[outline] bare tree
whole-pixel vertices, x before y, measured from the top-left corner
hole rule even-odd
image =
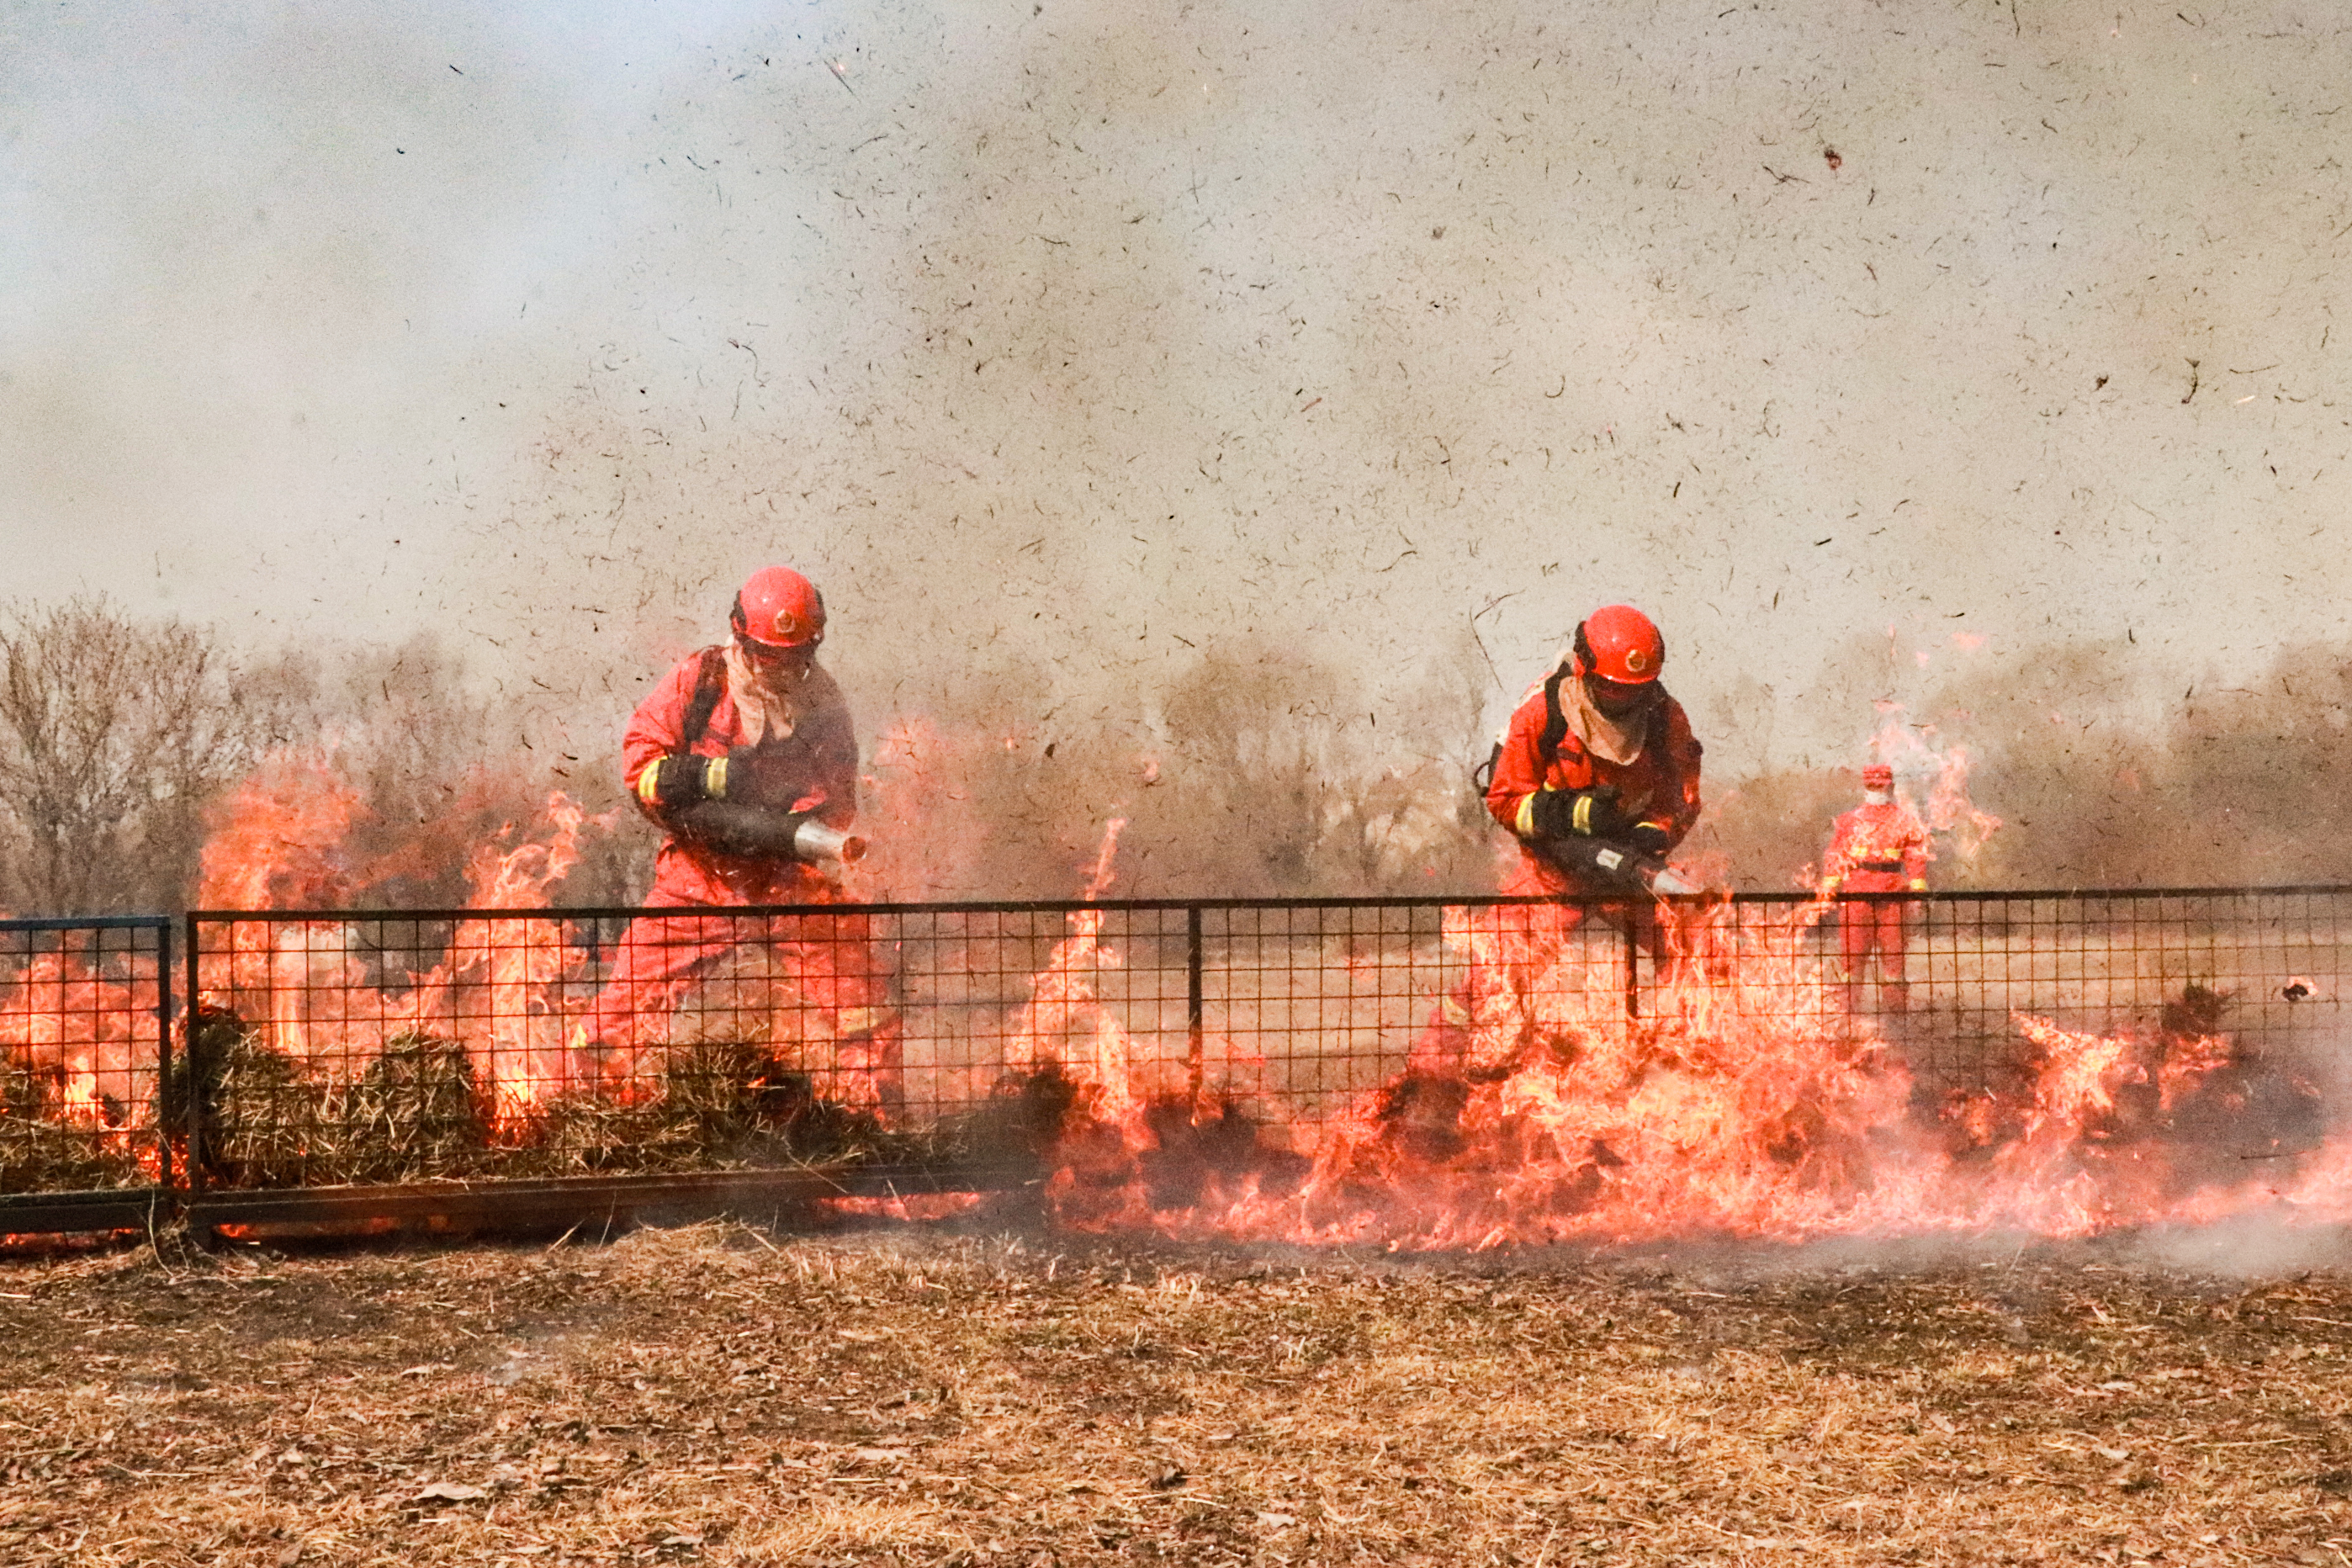
[[[0,802],[13,851],[0,869],[0,897],[28,911],[61,914],[173,905],[184,886],[201,840],[203,807],[240,749],[232,733],[238,714],[223,698],[217,655],[209,634],[179,622],[135,623],[104,600],[76,600],[60,605],[16,609],[0,621]]]

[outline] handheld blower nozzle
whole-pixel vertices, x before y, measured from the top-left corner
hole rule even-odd
[[[1696,894],[1703,890],[1676,875],[1663,859],[1645,855],[1627,846],[1597,838],[1553,838],[1539,840],[1542,852],[1557,865],[1582,879],[1658,896],[1685,896]]]
[[[853,867],[865,858],[869,847],[866,838],[829,827],[813,819],[801,821],[793,833],[791,845],[793,858],[806,863],[828,861]]]

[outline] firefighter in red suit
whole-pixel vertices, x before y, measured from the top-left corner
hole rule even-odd
[[[1690,890],[1666,872],[1664,858],[1683,841],[1700,814],[1701,747],[1682,708],[1659,681],[1664,653],[1662,637],[1649,618],[1630,605],[1610,605],[1588,616],[1544,679],[1529,689],[1496,744],[1486,795],[1486,809],[1517,839],[1517,861],[1500,889],[1507,893],[1633,899],[1645,944],[1655,955],[1659,942],[1650,906],[1653,892]],[[1464,912],[1449,936],[1470,955],[1465,978],[1444,996],[1413,1056],[1418,1068],[1471,1076],[1501,1069],[1538,1025],[1534,987],[1586,912],[1575,904],[1488,907]]]
[[[1927,830],[1912,809],[1894,798],[1892,767],[1874,763],[1864,768],[1864,805],[1839,816],[1823,861],[1823,895],[1927,891],[1925,870],[1930,853]],[[1907,928],[1916,906],[1906,900],[1864,901],[1842,900],[1838,912],[1844,998],[1850,1010],[1858,1009],[1865,972],[1874,967],[1882,1000],[1892,1012],[1907,1008],[1906,950]]]
[[[624,736],[624,780],[641,807],[667,835],[657,855],[649,907],[696,909],[838,903],[841,894],[816,865],[824,830],[845,831],[855,819],[858,745],[842,691],[815,660],[826,624],[822,598],[805,577],[784,567],[766,567],[747,580],[730,610],[731,642],[699,651],[676,666],[637,709]],[[741,943],[761,941],[780,958],[778,969],[830,1031],[838,1071],[817,1087],[825,1097],[887,1110],[898,1105],[901,1033],[864,916],[652,917],[634,921],[621,942],[609,978],[583,1020],[578,1042],[594,1059],[593,1071],[615,1085],[643,1084],[642,1046],[685,992]]]

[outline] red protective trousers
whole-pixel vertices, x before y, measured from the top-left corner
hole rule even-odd
[[[1910,903],[1894,900],[1876,902],[1843,899],[1839,904],[1839,942],[1843,968],[1845,996],[1850,1008],[1858,1006],[1867,972],[1874,966],[1883,1001],[1895,1012],[1907,1008],[1906,959]]]
[[[658,888],[651,905],[709,911],[650,916],[633,921],[618,944],[608,978],[582,1023],[594,1053],[593,1074],[619,1091],[646,1088],[646,1054],[678,1035],[736,1037],[757,1029],[808,1071],[819,1098],[891,1114],[902,1107],[902,1026],[887,1000],[887,976],[881,970],[867,916],[825,913],[818,906],[805,912],[753,914],[661,898]],[[701,1017],[681,1020],[673,1010],[741,949],[729,994],[707,997]],[[830,1066],[815,1067],[830,1052]]]
[[[1443,994],[1413,1048],[1409,1064],[1412,1070],[1454,1078],[1479,1079],[1507,1070],[1522,1047],[1537,1036],[1543,1019],[1559,1016],[1568,998],[1549,994],[1543,986],[1587,911],[1580,906],[1547,903],[1448,908],[1443,913],[1444,946],[1465,963],[1461,978]],[[1556,890],[1523,869],[1507,879],[1501,890],[1507,894],[1540,894]]]

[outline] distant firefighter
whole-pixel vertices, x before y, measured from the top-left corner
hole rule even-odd
[[[1604,606],[1585,618],[1542,681],[1530,688],[1496,743],[1486,795],[1487,810],[1516,838],[1519,859],[1501,889],[1505,893],[1634,898],[1645,905],[1653,893],[1693,891],[1669,871],[1664,859],[1688,834],[1700,813],[1701,750],[1684,710],[1659,681],[1665,650],[1657,628],[1641,611],[1622,605]],[[1415,1053],[1416,1066],[1434,1070],[1497,1066],[1511,1034],[1535,1021],[1533,987],[1584,915],[1575,906],[1506,906],[1475,911],[1463,934],[1471,959],[1464,980],[1443,998]],[[1646,943],[1655,949],[1655,927],[1644,916]]]
[[[1927,830],[1914,811],[1893,797],[1893,769],[1882,763],[1864,768],[1864,804],[1840,816],[1823,859],[1823,895],[1927,891],[1926,865],[1931,855]],[[1882,1000],[1891,1011],[1904,1011],[1907,1005],[1906,952],[1908,927],[1917,907],[1908,901],[1842,900],[1838,913],[1844,997],[1850,1009],[1859,1008],[1865,973],[1874,965]]]
[[[706,647],[676,666],[637,709],[624,736],[624,780],[644,812],[666,831],[647,905],[689,909],[836,903],[840,893],[820,867],[859,858],[864,842],[847,835],[856,816],[857,746],[847,705],[833,678],[815,662],[826,629],[823,598],[802,574],[773,565],[752,574],[732,604],[730,643]],[[889,1106],[897,1100],[901,1038],[865,918],[848,915],[826,918],[651,917],[634,922],[622,942],[609,979],[584,1018],[579,1042],[608,1080],[637,1077],[641,1030],[743,941],[761,940],[779,957],[778,970],[830,1027],[845,1096]]]

